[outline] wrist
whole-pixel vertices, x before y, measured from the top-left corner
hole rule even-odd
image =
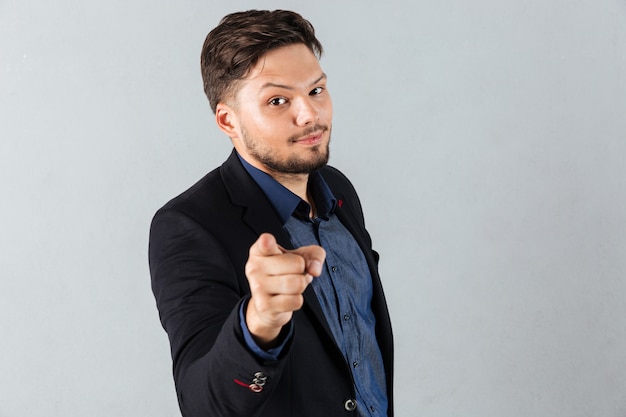
[[[254,341],[261,349],[268,350],[278,345],[280,339],[279,337],[284,326],[282,325],[273,325],[265,323],[260,319],[253,302],[248,302],[244,315],[247,328]]]

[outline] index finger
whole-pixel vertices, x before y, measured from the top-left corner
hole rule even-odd
[[[281,247],[277,242],[275,238],[272,234],[268,233],[262,233],[259,237],[255,243],[250,247],[250,256],[271,256],[283,254],[287,251]]]

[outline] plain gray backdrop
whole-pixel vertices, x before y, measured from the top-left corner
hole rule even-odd
[[[0,417],[46,417],[179,416],[173,385],[167,337],[161,328],[151,292],[147,261],[148,228],[154,211],[226,159],[232,145],[217,129],[202,89],[198,58],[204,38],[225,13],[250,8],[293,8],[312,21],[327,51],[322,61],[335,109],[331,164],[345,171],[360,192],[369,230],[382,257],[380,266],[395,329],[397,416],[463,417],[626,417],[626,4],[623,0],[429,1],[206,1],[136,0],[39,2],[24,0],[0,0]]]

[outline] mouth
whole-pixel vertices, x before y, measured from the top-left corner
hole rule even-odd
[[[310,146],[315,145],[322,143],[324,137],[324,133],[328,130],[325,128],[318,128],[311,132],[307,132],[302,136],[292,139],[291,142],[293,143]]]
[[[293,142],[305,145],[315,145],[321,143],[323,134],[323,132],[322,132],[314,134],[308,135],[299,139],[298,139]]]

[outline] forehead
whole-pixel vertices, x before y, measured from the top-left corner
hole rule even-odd
[[[310,87],[310,84],[318,80],[323,73],[321,67],[317,58],[309,48],[303,44],[295,44],[278,48],[270,51],[261,57],[257,63],[250,70],[248,74],[242,81],[242,87],[247,85],[259,88],[268,83],[288,86],[293,88],[306,87]]]

